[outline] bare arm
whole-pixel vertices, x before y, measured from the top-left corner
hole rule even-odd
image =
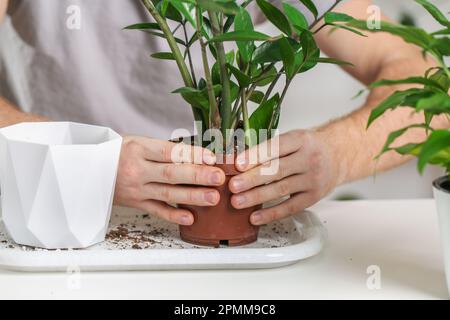
[[[389,133],[414,123],[423,123],[422,115],[411,115],[411,110],[399,108],[380,119],[367,131],[366,126],[371,110],[392,93],[397,88],[387,87],[372,91],[365,104],[354,113],[313,130],[297,130],[289,132],[279,137],[279,154],[259,157],[258,148],[253,148],[238,156],[237,168],[244,173],[231,179],[230,188],[234,195],[231,201],[235,208],[247,208],[287,196],[291,198],[273,207],[254,212],[250,221],[256,225],[263,225],[299,212],[320,200],[338,185],[371,175],[376,171],[384,171],[404,163],[410,159],[392,152],[382,157],[377,163],[374,158],[381,150]],[[325,28],[317,37],[319,45],[329,56],[352,62],[356,67],[345,69],[351,74],[365,84],[382,78],[399,79],[415,75],[423,75],[426,69],[434,65],[432,61],[425,62],[419,49],[404,43],[401,39],[382,33],[369,33],[367,38],[360,37],[349,32],[339,30],[329,34]],[[367,19],[366,12],[371,0],[352,0],[342,5],[339,10],[361,19]],[[423,130],[411,131],[400,139],[399,144],[423,141],[426,135]],[[433,126],[445,128],[449,126],[448,120],[441,118],[434,121]],[[266,162],[272,168],[279,168],[271,175],[261,174]],[[258,163],[249,163],[249,159],[258,159]]]
[[[43,117],[30,114],[24,113],[7,101],[0,96],[0,127],[4,127],[10,125],[21,122],[40,121],[47,120]],[[7,7],[8,3],[8,0],[0,0],[0,24],[1,24],[6,14]]]
[[[411,124],[423,122],[423,116],[418,114],[412,114],[410,109],[400,108],[387,114],[375,123],[370,129],[366,130],[367,120],[372,109],[396,90],[406,86],[379,88],[371,92],[366,102],[360,109],[349,115],[324,126],[319,130],[336,154],[336,158],[341,160],[339,184],[352,181],[372,174],[376,171],[384,171],[402,164],[410,159],[392,152],[383,156],[377,163],[373,159],[380,151],[389,133]],[[406,43],[400,38],[384,33],[367,33],[368,37],[364,38],[345,31],[336,31],[330,34],[325,29],[317,36],[320,47],[330,56],[348,61],[356,65],[345,69],[353,76],[366,84],[381,79],[399,79],[417,75],[423,75],[426,70],[434,65],[431,57],[427,62],[423,59],[420,49]],[[345,3],[337,10],[351,15],[360,19],[367,19],[367,8],[372,4],[370,0],[353,0]],[[425,137],[425,131],[417,129],[410,132],[397,141],[400,144],[423,141]],[[450,125],[445,118],[439,118],[432,124],[436,127],[445,128]]]
[[[8,3],[8,0],[0,0],[0,23],[2,22],[5,15],[6,15],[6,11]]]

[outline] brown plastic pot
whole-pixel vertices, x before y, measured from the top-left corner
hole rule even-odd
[[[194,216],[194,223],[190,226],[180,226],[180,231],[181,239],[186,242],[197,245],[219,247],[220,245],[233,246],[238,246],[252,243],[257,240],[259,228],[250,223],[250,217],[253,212],[261,208],[261,206],[257,206],[240,210],[234,208],[231,204],[231,198],[232,194],[228,186],[230,179],[239,173],[235,168],[234,163],[234,156],[230,164],[230,157],[226,157],[228,161],[220,161],[224,163],[215,165],[224,171],[226,176],[226,182],[221,186],[216,188],[220,194],[220,201],[215,207],[179,206],[192,212]]]

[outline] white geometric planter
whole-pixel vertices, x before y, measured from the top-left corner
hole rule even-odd
[[[100,242],[104,241],[110,218],[122,140],[121,136],[108,128],[67,122],[48,122],[43,123],[24,123],[0,129],[0,174],[2,211],[3,221],[10,236],[18,244],[50,249],[69,248],[85,248]]]
[[[445,270],[447,280],[447,284],[450,295],[450,191],[443,188],[443,184],[448,180],[448,177],[444,177],[439,179],[434,182],[434,194],[436,202],[439,219],[440,231],[442,240],[442,244],[444,252]]]

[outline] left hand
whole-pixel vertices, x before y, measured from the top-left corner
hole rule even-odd
[[[320,134],[314,131],[295,130],[279,136],[279,154],[271,155],[262,154],[258,158],[258,145],[237,156],[236,168],[243,173],[230,179],[229,188],[234,194],[231,200],[232,205],[238,209],[246,208],[290,196],[289,199],[273,207],[254,212],[251,217],[251,223],[255,225],[263,225],[271,222],[297,213],[309,207],[325,196],[338,184],[339,178],[338,159],[333,159],[332,152]],[[263,168],[267,170],[270,166],[277,168],[272,174],[264,174]],[[257,159],[256,163],[250,163],[249,159]],[[270,141],[264,143],[270,145]]]

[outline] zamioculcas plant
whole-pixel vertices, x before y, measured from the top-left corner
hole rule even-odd
[[[437,116],[446,117],[450,124],[450,69],[445,61],[450,55],[450,22],[446,15],[430,2],[425,0],[414,0],[419,4],[423,6],[442,27],[438,30],[430,33],[423,29],[411,26],[402,26],[383,21],[378,30],[368,30],[366,21],[350,21],[348,26],[375,32],[387,32],[400,37],[405,41],[421,48],[425,58],[432,57],[437,63],[437,67],[431,68],[421,77],[412,77],[400,80],[382,80],[371,84],[371,88],[404,84],[410,84],[417,85],[417,87],[405,90],[397,91],[377,106],[372,112],[368,122],[368,127],[387,111],[402,107],[410,108],[415,112],[423,114],[423,122],[411,125],[393,132],[389,135],[385,145],[379,156],[390,151],[395,151],[402,155],[410,155],[418,157],[418,170],[422,173],[427,164],[442,166],[446,171],[446,175],[434,182],[434,190],[440,222],[441,234],[443,242],[448,287],[450,291],[450,130],[435,130],[431,125],[433,118]],[[427,138],[420,143],[411,143],[397,147],[393,146],[394,142],[412,128],[422,128],[427,134]]]
[[[214,150],[217,154],[231,150],[234,151],[233,132],[238,129],[244,129],[243,140],[246,147],[252,147],[271,137],[272,131],[278,127],[282,105],[289,87],[296,76],[304,73],[320,63],[346,64],[344,62],[322,57],[313,36],[323,28],[319,24],[325,19],[324,25],[333,25],[361,34],[357,30],[342,24],[353,19],[347,15],[330,12],[341,0],[337,1],[329,11],[321,16],[312,0],[298,0],[314,15],[314,21],[310,24],[301,11],[294,5],[280,2],[279,7],[266,0],[141,0],[155,22],[134,24],[126,29],[138,29],[167,40],[170,51],[153,53],[152,57],[158,59],[173,60],[179,70],[185,86],[176,90],[192,108],[199,136],[209,129],[221,130],[223,143],[219,146],[215,143]],[[212,213],[204,214],[212,220],[202,220],[199,208],[190,208],[195,218],[194,226],[185,228],[184,239],[192,242],[217,245],[219,240],[227,241],[231,244],[239,244],[256,240],[257,230],[249,224],[249,216],[255,208],[251,208],[244,213],[236,214],[229,204],[229,190],[225,186],[219,206],[223,205],[228,214],[223,217],[223,221]],[[247,7],[254,1],[259,11],[277,30],[276,34],[270,35],[257,31]],[[214,231],[219,239],[211,240],[210,235],[191,235],[199,230],[213,224],[219,225],[221,230]],[[198,73],[192,57],[193,48],[199,48],[201,55],[201,69]],[[223,226],[231,223],[232,217],[241,216],[239,223],[247,226],[246,231],[241,227],[232,227],[230,232]],[[279,83],[283,84],[280,91],[276,90]],[[264,130],[267,134],[260,136],[260,130]],[[233,170],[224,170],[229,174],[233,174]]]

